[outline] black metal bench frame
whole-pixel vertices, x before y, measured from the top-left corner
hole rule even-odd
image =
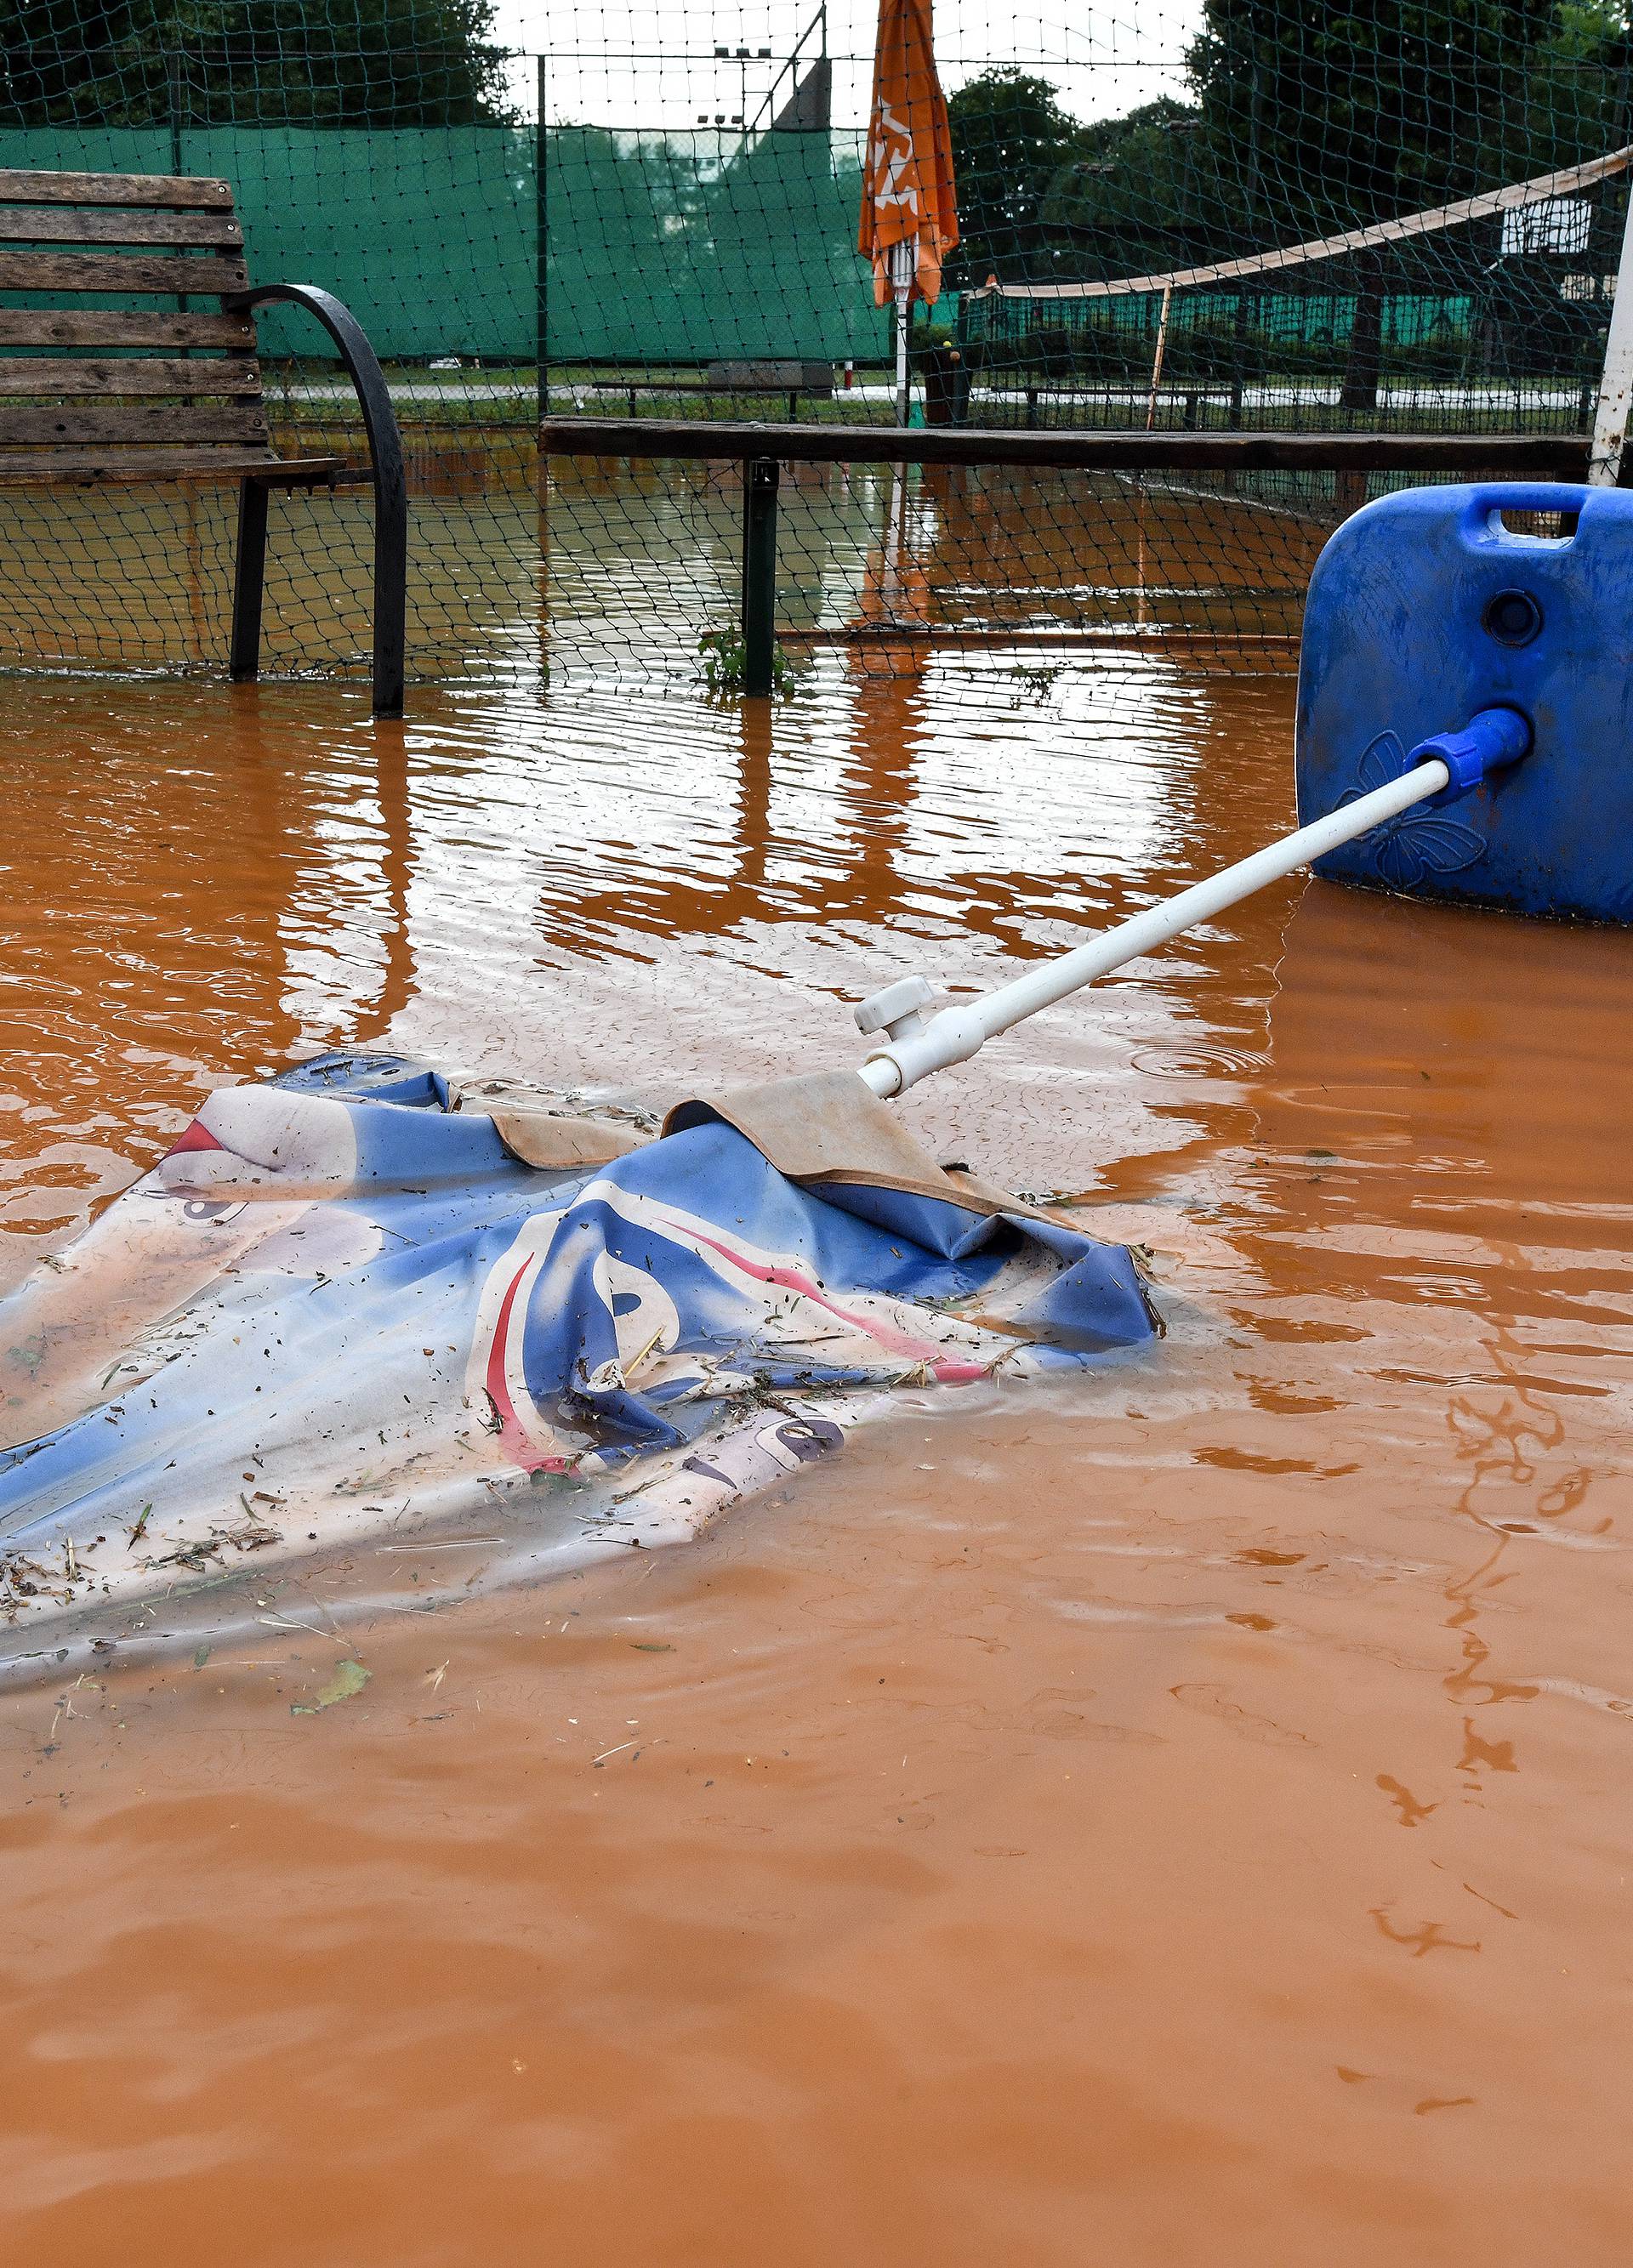
[[[381,364],[360,325],[343,302],[320,286],[275,284],[223,297],[225,309],[248,313],[268,301],[294,304],[313,313],[332,337],[358,398],[367,438],[374,500],[373,708],[376,717],[400,718],[404,706],[406,640],[407,485],[401,437]],[[241,481],[228,672],[233,682],[254,681],[258,671],[268,524],[268,494],[275,481],[256,477]]]

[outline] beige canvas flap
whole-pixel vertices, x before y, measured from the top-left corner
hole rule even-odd
[[[853,1071],[843,1069],[767,1082],[712,1097],[687,1100],[670,1110],[662,1125],[666,1135],[718,1117],[738,1130],[780,1172],[795,1182],[835,1182],[899,1189],[987,1213],[1035,1213],[1037,1209],[968,1173],[946,1171],[922,1149],[897,1115],[869,1091]]]
[[[528,1165],[545,1171],[606,1164],[643,1145],[650,1138],[631,1124],[530,1110],[496,1109],[491,1112],[494,1125],[506,1147]]]

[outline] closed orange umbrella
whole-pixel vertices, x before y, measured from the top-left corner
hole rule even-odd
[[[876,305],[895,301],[898,312],[898,379],[902,419],[905,423],[907,308],[915,297],[932,303],[939,294],[943,258],[959,241],[947,107],[934,63],[931,0],[881,0],[868,140],[865,157],[859,251],[874,263]]]

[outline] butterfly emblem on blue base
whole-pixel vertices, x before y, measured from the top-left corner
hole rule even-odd
[[[1488,847],[1484,836],[1436,808],[1418,806],[1386,822],[1354,845],[1356,854],[1368,862],[1378,880],[1390,888],[1407,892],[1420,888],[1437,877],[1458,873],[1478,862]],[[1409,768],[1408,755],[1398,735],[1385,729],[1371,741],[1360,758],[1358,784],[1340,799],[1340,808],[1401,777]]]

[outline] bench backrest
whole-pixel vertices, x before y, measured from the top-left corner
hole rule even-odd
[[[218,180],[0,169],[0,292],[31,295],[37,306],[0,305],[0,466],[60,453],[82,458],[110,448],[127,464],[145,450],[165,453],[153,461],[272,459],[252,320],[221,308],[218,295],[247,288],[242,236],[229,183]],[[136,309],[61,303],[115,294],[139,301]],[[200,297],[218,301],[208,311],[189,304]]]

